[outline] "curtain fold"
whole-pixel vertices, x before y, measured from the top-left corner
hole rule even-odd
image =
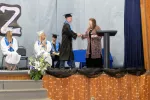
[[[125,7],[124,24],[124,29],[125,51],[124,66],[128,68],[131,67],[140,68],[138,67],[143,67],[144,65],[143,48],[142,40],[142,36],[141,19],[140,2],[140,0],[126,0],[125,3]]]

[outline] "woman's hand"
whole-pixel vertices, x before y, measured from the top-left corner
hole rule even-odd
[[[99,37],[96,35],[91,35],[92,38]]]

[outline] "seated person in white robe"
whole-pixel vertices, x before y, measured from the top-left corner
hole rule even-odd
[[[15,70],[16,68],[16,66],[19,62],[21,57],[22,56],[17,53],[18,48],[18,44],[16,39],[13,37],[12,36],[12,29],[10,28],[8,28],[6,29],[7,33],[6,31],[6,36],[1,39],[1,48],[3,55],[7,56],[6,57],[5,60],[6,66],[8,70]]]
[[[51,47],[51,43],[50,42],[46,40],[46,36],[44,32],[45,31],[40,31],[39,33],[38,31],[39,40],[35,42],[34,48],[36,57],[40,56],[44,56],[45,60],[51,65],[52,65],[52,60],[50,55]]]

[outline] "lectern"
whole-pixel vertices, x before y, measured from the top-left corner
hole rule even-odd
[[[106,69],[110,68],[109,54],[110,50],[110,36],[115,36],[117,32],[117,30],[98,30],[97,33],[98,36],[104,36],[104,68]]]

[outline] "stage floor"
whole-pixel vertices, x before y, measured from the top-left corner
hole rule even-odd
[[[3,74],[28,74],[29,70],[16,70],[12,71],[6,70],[0,70],[0,75]]]

